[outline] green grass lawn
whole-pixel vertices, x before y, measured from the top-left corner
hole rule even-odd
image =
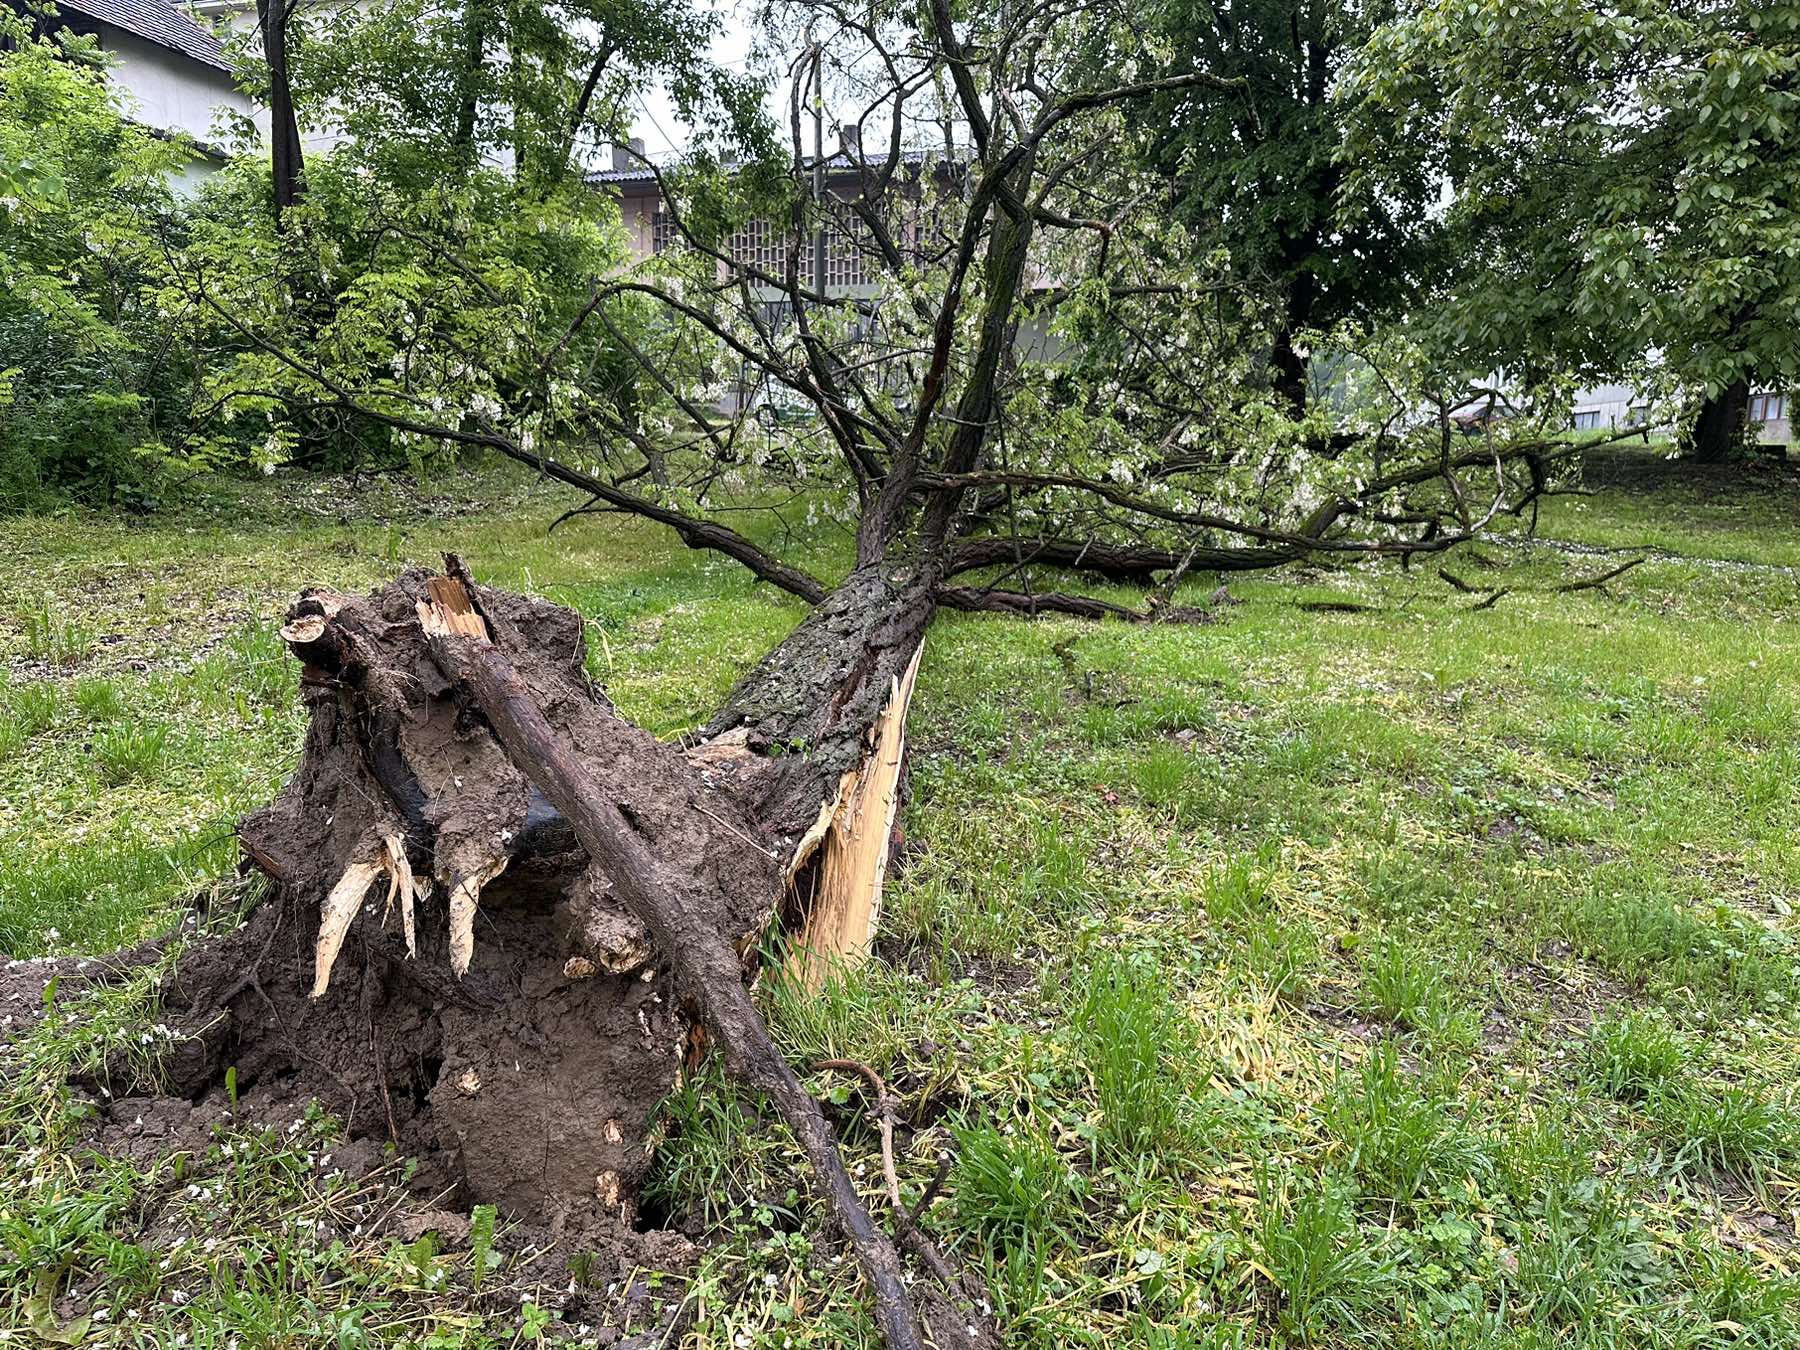
[[[1183,1347],[1252,1345],[1785,1347],[1800,1344],[1800,983],[1794,910],[1800,903],[1800,484],[1774,471],[1732,479],[1722,494],[1643,455],[1596,463],[1597,494],[1552,501],[1537,541],[1497,540],[1440,561],[1467,584],[1508,592],[1488,607],[1439,580],[1436,562],[1237,579],[1214,625],[1153,628],[944,615],[931,630],[915,709],[907,852],[889,887],[878,960],[813,1001],[763,990],[776,1037],[796,1065],[841,1054],[872,1064],[905,1094],[900,1171],[909,1200],[922,1194],[946,1149],[957,1158],[925,1220],[947,1250],[984,1274],[1011,1346]],[[17,957],[103,952],[167,927],[198,893],[233,889],[232,820],[270,796],[293,764],[302,728],[293,675],[273,629],[301,584],[362,587],[454,547],[485,580],[546,593],[589,617],[592,668],[626,713],[663,735],[692,726],[801,612],[739,571],[634,521],[583,517],[545,535],[567,495],[491,475],[432,485],[297,478],[207,487],[193,503],[138,523],[78,513],[10,520],[0,583],[0,881],[0,950]],[[320,1117],[283,1136],[225,1128],[206,1155],[130,1164],[86,1153],[70,1070],[154,1023],[154,976],[63,1006],[9,1051],[0,1116],[0,1325],[159,1345],[509,1345],[585,1337],[633,1293],[534,1279],[517,1233],[434,1246],[367,1221],[387,1182],[330,1173],[337,1123]],[[706,1249],[686,1274],[655,1279],[651,1301],[685,1301],[685,1343],[697,1347],[874,1345],[862,1290],[798,1184],[786,1134],[709,1066],[670,1099],[648,1204]],[[842,1080],[817,1076],[876,1209],[881,1187],[876,1133]],[[1603,592],[1550,590],[1621,562],[1639,544],[1652,556]]]

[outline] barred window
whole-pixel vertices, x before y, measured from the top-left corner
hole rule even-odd
[[[785,266],[787,235],[777,230],[766,220],[759,219],[753,221],[731,237],[729,253],[736,261],[778,276]]]
[[[659,204],[654,213],[652,220],[652,251],[660,254],[676,242],[673,218],[671,214],[665,211]]]
[[[873,238],[868,226],[860,217],[851,215],[833,222],[827,233],[826,260],[826,284],[828,288],[860,285],[866,280],[865,256],[874,249]]]

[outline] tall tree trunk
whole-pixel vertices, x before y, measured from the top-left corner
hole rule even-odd
[[[1303,262],[1317,248],[1316,240],[1309,239],[1293,242],[1285,252],[1289,255],[1284,264],[1292,275],[1282,300],[1283,311],[1271,350],[1271,387],[1286,411],[1296,418],[1304,417],[1309,403],[1310,370],[1308,358],[1296,350],[1297,336],[1313,325],[1319,297],[1317,280]]]
[[[1309,387],[1309,369],[1307,359],[1295,350],[1295,331],[1291,325],[1285,324],[1277,333],[1271,352],[1271,386],[1284,410],[1296,418],[1303,417],[1307,411]]]
[[[291,9],[285,0],[257,0],[257,11],[270,85],[269,103],[271,116],[270,134],[274,213],[278,229],[284,211],[298,202],[304,193],[304,163],[290,76],[288,43]]]
[[[1703,402],[1683,447],[1684,456],[1698,463],[1719,463],[1729,459],[1743,443],[1746,435],[1750,384],[1747,376],[1733,382],[1716,394],[1708,396]]]
[[[456,122],[452,135],[452,145],[472,166],[475,160],[475,137],[482,74],[485,66],[485,54],[491,28],[491,13],[487,0],[470,0],[464,12],[462,65],[458,73],[457,87]]]

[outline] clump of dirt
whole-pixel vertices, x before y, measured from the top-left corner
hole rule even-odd
[[[144,1106],[145,1086],[122,1061],[93,1082],[103,1107],[98,1146],[125,1154],[201,1141],[225,1111],[228,1072],[239,1112],[252,1119],[295,1115],[314,1099],[342,1121],[351,1142],[394,1147],[418,1160],[415,1188],[464,1208],[480,1202],[586,1248],[635,1242],[636,1196],[650,1165],[650,1116],[675,1083],[697,1034],[695,1015],[679,1003],[667,964],[553,811],[434,662],[416,616],[433,578],[415,570],[364,598],[309,591],[290,612],[283,636],[303,665],[300,686],[311,720],[300,767],[275,801],[239,824],[245,855],[274,881],[274,896],[233,932],[192,942],[161,988],[161,1019],[178,1033],[158,1069],[162,1100]],[[678,753],[620,719],[586,678],[583,624],[570,610],[526,597],[484,591],[487,622],[551,724],[581,751],[596,784],[629,812],[633,800],[667,801],[696,772]],[[652,847],[701,860],[719,896],[716,920],[742,949],[765,922],[774,899],[762,875],[672,812],[646,813],[636,824]]]
[[[680,1071],[688,1024],[675,1010],[667,974],[652,969],[627,977],[573,977],[556,909],[525,876],[482,897],[491,925],[462,980],[448,973],[448,924],[440,908],[420,914],[416,957],[407,957],[403,937],[368,912],[342,948],[327,995],[312,1000],[315,933],[296,923],[295,907],[276,900],[224,938],[200,941],[180,959],[163,988],[163,1020],[186,1031],[161,1067],[174,1101],[154,1104],[151,1119],[174,1123],[158,1145],[165,1152],[202,1145],[227,1111],[223,1076],[231,1070],[240,1112],[253,1119],[295,1118],[314,1100],[343,1122],[348,1139],[390,1143],[419,1160],[416,1188],[467,1205],[492,1202],[508,1214],[542,1223],[557,1236],[633,1226],[635,1195],[650,1162],[645,1140],[650,1115]],[[137,1155],[145,1137],[142,1101],[108,1107],[96,1142],[103,1150]],[[134,1086],[123,1078],[94,1084],[118,1096]]]

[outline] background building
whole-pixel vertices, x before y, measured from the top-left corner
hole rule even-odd
[[[98,48],[112,58],[108,77],[123,94],[126,114],[153,130],[190,135],[198,145],[197,156],[187,176],[197,181],[223,160],[213,145],[221,112],[255,114],[250,100],[238,89],[218,37],[169,0],[56,0],[57,18],[44,22],[45,28],[95,36]]]

